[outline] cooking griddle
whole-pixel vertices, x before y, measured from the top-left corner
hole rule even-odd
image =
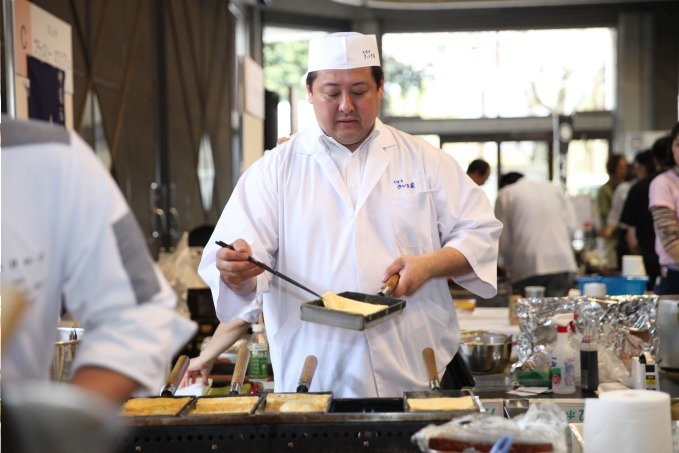
[[[342,292],[337,295],[363,303],[387,305],[387,308],[367,316],[326,308],[320,298],[301,305],[301,319],[305,321],[337,327],[353,330],[361,331],[374,326],[401,314],[406,304],[405,300],[386,297],[382,296],[351,292]]]

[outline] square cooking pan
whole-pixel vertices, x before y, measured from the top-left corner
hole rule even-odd
[[[174,396],[169,397],[161,396],[151,396],[147,397],[135,397],[128,399],[121,409],[120,415],[124,417],[177,417],[186,407],[190,405],[195,398],[192,396],[182,396],[178,397]],[[128,404],[141,406],[137,408],[137,413],[131,413],[127,412],[126,407]]]
[[[405,412],[415,412],[410,407],[409,400],[414,399],[448,398],[458,398],[467,396],[471,397],[474,405],[474,409],[452,410],[448,410],[430,411],[433,412],[443,412],[456,415],[478,412],[481,410],[477,399],[471,390],[466,388],[459,390],[444,390],[422,391],[405,391],[403,400]],[[420,413],[425,411],[416,411]]]
[[[380,398],[342,398],[334,399],[330,408],[330,413],[404,413],[404,407],[403,398],[389,397],[382,397]]]
[[[258,414],[265,413],[290,414],[309,414],[328,413],[332,400],[332,392],[311,392],[305,393],[285,392],[279,393],[264,393],[257,406],[254,412]],[[281,405],[288,401],[295,400],[304,400],[307,399],[327,399],[323,408],[317,411],[287,412],[280,412],[279,409]]]
[[[205,417],[218,415],[221,416],[241,416],[254,413],[256,408],[260,402],[262,395],[216,395],[212,396],[201,396],[196,398],[188,405],[183,408],[181,415],[195,417]],[[223,403],[225,410],[221,411],[209,412],[203,413],[195,412],[197,407],[202,400],[206,402],[210,401]],[[239,411],[231,409],[227,410],[230,400],[236,401],[237,400],[249,405],[249,409]]]
[[[406,304],[405,300],[386,297],[382,296],[351,292],[342,292],[337,295],[363,303],[387,305],[387,308],[367,316],[326,308],[321,299],[318,299],[301,305],[301,319],[305,321],[337,327],[353,330],[361,331],[386,321],[401,314]]]

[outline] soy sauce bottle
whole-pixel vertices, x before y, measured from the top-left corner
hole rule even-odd
[[[581,376],[581,388],[583,392],[595,392],[599,385],[598,362],[598,342],[596,336],[596,328],[590,323],[586,328],[583,336],[580,348]]]

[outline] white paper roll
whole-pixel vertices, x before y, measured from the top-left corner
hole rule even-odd
[[[593,398],[585,400],[584,429],[584,453],[637,453],[641,452],[672,453],[670,397],[667,393],[647,390],[623,390],[602,393],[598,399]]]

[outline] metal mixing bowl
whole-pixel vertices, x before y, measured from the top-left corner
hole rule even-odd
[[[463,358],[473,373],[483,374],[484,373],[500,373],[504,371],[510,360],[512,344],[512,336],[500,333],[481,330],[473,331],[462,331],[461,335],[460,352]]]

